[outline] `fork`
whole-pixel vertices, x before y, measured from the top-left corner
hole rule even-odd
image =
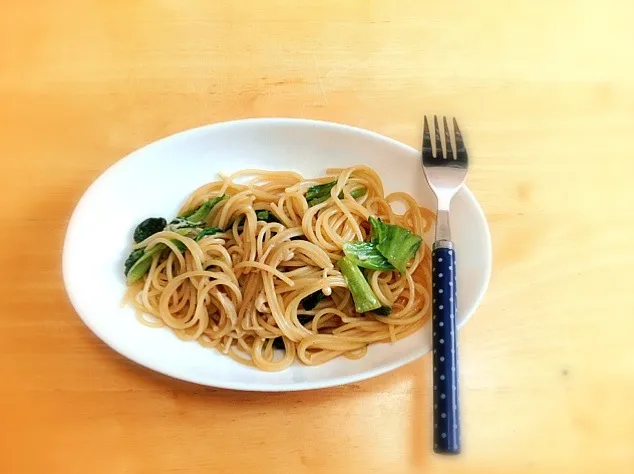
[[[443,117],[444,141],[444,154],[438,118],[434,115],[435,143],[435,156],[432,150],[432,142],[426,116],[424,122],[422,150],[422,163],[426,178],[437,199],[436,233],[432,253],[432,337],[433,359],[433,394],[434,452],[442,454],[458,454],[460,450],[460,425],[458,391],[458,373],[456,317],[457,306],[456,295],[456,272],[454,244],[451,239],[449,223],[450,201],[467,178],[468,158],[461,133],[455,117],[453,123],[455,143],[455,154],[446,117]]]

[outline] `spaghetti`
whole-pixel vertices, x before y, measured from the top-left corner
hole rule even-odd
[[[149,222],[160,226],[135,244],[126,269],[130,286],[126,298],[137,310],[137,316],[142,323],[154,327],[168,326],[182,340],[197,340],[203,346],[216,349],[237,361],[267,371],[283,370],[297,360],[307,365],[321,364],[339,355],[354,359],[364,356],[369,344],[399,340],[415,332],[425,323],[430,311],[430,251],[419,237],[430,229],[434,214],[420,207],[410,195],[400,192],[385,195],[380,177],[368,166],[357,166],[346,169],[329,169],[325,177],[309,180],[294,172],[245,170],[200,187],[187,200],[176,219],[165,227],[163,218]],[[383,250],[385,257],[375,250],[382,249],[374,224],[406,234],[412,242],[411,258],[401,264],[403,273],[390,263],[391,250]],[[357,274],[362,271],[364,278],[354,283],[341,262],[350,248],[351,252],[357,248],[375,252],[370,256],[353,254],[350,259],[367,268],[348,267]],[[369,311],[359,312],[358,285],[371,291]],[[392,206],[399,201],[405,210],[401,215]],[[351,242],[364,243],[355,247],[345,245]]]

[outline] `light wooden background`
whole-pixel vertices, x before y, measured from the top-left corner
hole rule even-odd
[[[330,0],[189,1],[185,0],[3,0],[0,10],[0,464],[1,473],[330,473],[634,473],[634,156],[634,4],[629,0],[336,1]],[[292,116],[331,120],[364,127],[417,146],[422,112],[458,115],[467,138],[474,164],[468,183],[485,209],[493,234],[494,270],[490,289],[476,317],[460,332],[465,454],[452,460],[431,455],[429,357],[371,381],[315,392],[284,394],[250,394],[210,389],[170,380],[128,362],[101,343],[84,327],[68,302],[61,282],[60,253],[69,214],[86,187],[109,165],[136,148],[172,132],[215,121],[258,116]]]

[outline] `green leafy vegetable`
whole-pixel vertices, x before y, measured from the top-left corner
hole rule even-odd
[[[391,314],[392,310],[393,309],[387,306],[381,306],[381,307],[373,311],[371,311],[375,314],[382,316],[387,316]]]
[[[186,251],[187,250],[187,246],[181,241],[180,240],[172,239],[171,241],[177,248],[181,253]]]
[[[135,229],[134,238],[137,243],[156,233],[165,229],[199,241],[205,237],[222,231],[216,228],[201,228],[203,223],[214,206],[223,199],[224,195],[205,202],[193,212],[186,213],[187,217],[182,216],[174,218],[167,226],[164,218],[151,218],[144,221]],[[127,283],[131,284],[141,279],[149,270],[154,256],[168,247],[160,242],[148,251],[144,249],[137,249],[130,254],[124,265],[124,272],[127,278]],[[170,240],[180,252],[186,251],[187,247],[182,241],[175,239]]]
[[[193,239],[199,235],[204,229],[198,225],[186,219],[179,217],[177,217],[170,222],[165,229]],[[178,242],[176,245],[181,244],[178,249],[184,250],[180,247],[183,245],[181,241],[174,240],[175,243]]]
[[[185,229],[200,229],[200,223],[196,223],[189,220],[185,218],[180,217],[176,217],[171,221],[166,229],[174,232],[178,232]]]
[[[312,200],[325,196],[329,196],[332,188],[336,185],[337,181],[333,181],[328,183],[313,186],[308,189],[306,193],[306,200],[310,202]]]
[[[134,250],[129,256],[124,265],[124,273],[127,277],[127,283],[130,284],[136,282],[148,272],[153,258],[156,254],[169,247],[162,243],[158,243],[147,252],[147,247],[145,248]],[[169,240],[175,245],[180,252],[183,252],[188,248],[182,241],[175,239]],[[191,228],[181,228],[174,231],[182,235],[186,235],[191,232]]]
[[[363,196],[367,193],[367,189],[365,188],[356,188],[350,192],[351,197],[355,199],[359,198]],[[343,194],[341,193],[340,192],[339,199],[343,198]]]
[[[194,226],[198,226],[204,222],[207,218],[214,206],[224,199],[225,199],[226,195],[222,195],[217,197],[206,201],[200,206],[197,209],[188,211],[184,213],[179,218],[190,222]]]
[[[377,309],[382,305],[373,292],[365,277],[357,265],[354,264],[348,257],[344,257],[337,263],[351,292],[357,312],[363,313]]]
[[[422,238],[414,234],[405,228],[395,225],[383,223],[380,219],[370,217],[369,221],[372,229],[372,237],[371,242],[375,244],[380,253],[401,273],[405,273],[406,269],[406,265],[414,256],[418,250],[422,242]]]
[[[371,242],[346,242],[343,246],[344,253],[352,262],[361,267],[373,270],[391,270],[395,268],[379,251],[376,244]]]
[[[144,253],[144,249],[138,249],[132,251],[126,260],[124,264],[124,275],[126,275],[127,276],[130,270],[135,263],[142,257]]]
[[[211,236],[222,231],[221,229],[212,227],[210,227],[204,229],[198,233],[194,239],[197,242],[203,239],[204,237]]]
[[[204,237],[222,231],[221,229],[211,227],[209,228],[201,228],[202,222],[193,222],[191,218],[177,217],[170,222],[166,229],[194,239],[198,241]]]
[[[131,266],[126,274],[127,278],[127,283],[130,284],[134,283],[139,280],[148,272],[154,257],[168,246],[160,242],[148,250],[144,250],[142,256],[135,261]]]
[[[331,191],[338,181],[334,181],[321,185],[313,186],[307,190],[306,197],[308,203],[310,207],[326,201],[331,197]],[[350,192],[352,198],[356,199],[361,197],[367,193],[367,189],[362,187],[363,188],[356,188]],[[339,199],[343,199],[344,196],[343,191],[338,194]]]
[[[138,225],[134,233],[134,239],[137,243],[142,241],[154,234],[163,230],[168,230],[198,241],[205,237],[222,231],[219,229],[202,227],[213,207],[227,196],[223,195],[207,201],[197,208],[186,212],[172,220],[168,225],[165,219],[159,218],[149,218]],[[124,270],[128,285],[137,282],[148,272],[154,257],[168,246],[162,243],[153,246],[150,250],[144,249],[134,250],[125,261]],[[181,253],[187,249],[187,245],[178,239],[170,240]]]
[[[301,301],[302,305],[305,310],[309,311],[315,308],[320,302],[324,298],[324,294],[322,290],[319,290],[305,297]]]
[[[319,204],[328,200],[332,196],[329,194],[310,200],[308,203],[310,207]],[[366,188],[358,188],[351,191],[350,194],[352,198],[356,199],[365,195],[367,191]],[[340,192],[338,196],[340,200],[344,198],[343,192]]]
[[[267,210],[260,210],[256,211],[256,217],[258,221],[264,221],[268,223],[278,223],[280,222],[278,218]]]
[[[142,242],[142,241],[155,234],[164,230],[168,222],[163,218],[150,217],[141,222],[135,229],[133,238],[136,243]]]

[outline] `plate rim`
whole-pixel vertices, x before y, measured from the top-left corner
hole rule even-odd
[[[285,392],[324,389],[370,379],[389,372],[413,362],[428,353],[429,349],[416,350],[397,360],[379,367],[348,375],[333,377],[323,381],[306,381],[284,384],[276,383],[266,384],[259,382],[218,382],[210,383],[186,374],[176,373],[153,366],[128,353],[117,341],[109,338],[85,316],[74,296],[69,279],[69,260],[68,239],[77,223],[78,211],[88,196],[92,194],[100,181],[117,170],[126,161],[165,141],[177,138],[182,139],[209,129],[254,123],[287,125],[292,124],[300,124],[304,126],[314,126],[360,134],[372,139],[380,140],[410,153],[419,153],[416,149],[402,142],[374,131],[355,126],[337,122],[302,118],[284,117],[257,117],[216,122],[181,130],[145,144],[115,161],[99,174],[84,191],[74,207],[65,232],[62,251],[62,274],[65,291],[76,313],[87,327],[104,343],[123,357],[141,366],[171,378],[199,385],[223,389],[258,392]],[[489,225],[482,207],[466,184],[462,186],[466,197],[484,223],[484,230],[489,258],[485,273],[484,283],[477,294],[471,309],[458,324],[458,329],[462,328],[472,317],[481,304],[490,283],[492,268],[492,243]]]

